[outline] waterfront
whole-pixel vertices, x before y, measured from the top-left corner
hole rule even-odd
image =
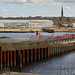
[[[75,62],[74,64],[75,60],[75,56],[74,58],[75,54],[75,53],[69,53],[69,54],[59,57],[47,60],[46,60],[35,62],[32,63],[30,62],[28,63],[28,67],[27,64],[24,69],[24,66],[22,72],[27,73],[37,74],[48,75],[74,75],[75,65],[74,67]],[[8,38],[10,36],[12,39],[12,35],[13,37],[14,38],[23,38],[27,37],[27,38],[31,36],[32,35],[36,35],[36,33],[2,33],[4,34],[0,34],[3,36],[6,35]],[[51,33],[41,32],[40,35],[47,36],[51,36],[53,33],[55,37],[57,35],[70,34],[75,34],[75,32],[61,32]],[[6,49],[6,48],[5,46],[5,50],[7,50],[8,50],[8,48]],[[17,49],[19,48],[15,49],[16,50],[18,50],[16,49],[21,50],[23,49]],[[24,47],[24,51],[25,49],[26,44]],[[67,50],[69,50],[69,46],[68,44],[68,49]],[[31,61],[30,55],[29,58],[30,60]],[[29,63],[31,63],[32,64],[30,65]],[[13,35],[11,34],[15,34]],[[8,39],[7,41],[9,41]],[[65,50],[67,49],[63,49]],[[29,47],[28,48],[29,50]],[[61,48],[60,49],[61,51]],[[55,50],[56,52],[56,49]],[[30,52],[31,54],[31,51]],[[40,57],[41,59],[41,56]]]
[[[46,75],[75,75],[75,52],[71,52],[73,53],[66,54],[66,55],[55,58],[44,61],[37,62],[32,64],[33,65],[26,66],[28,67],[23,68],[22,72],[27,73],[39,74]]]

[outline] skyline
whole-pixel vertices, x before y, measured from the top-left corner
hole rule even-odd
[[[75,1],[73,0],[65,0],[67,1],[63,0],[59,1],[61,0],[43,0],[45,1],[41,0],[35,0],[37,1],[31,0],[1,0],[0,3],[0,16],[5,17],[26,17],[30,16],[35,17],[36,16],[51,17],[57,17],[61,16],[61,10],[63,5],[64,16],[69,17],[75,17],[75,7],[74,9],[75,5]]]

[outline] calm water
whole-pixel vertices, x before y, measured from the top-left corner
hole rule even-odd
[[[40,74],[45,75],[75,75],[75,51],[74,53],[70,53],[66,55],[59,57],[49,60],[38,62],[31,65],[23,69],[23,72],[26,73]]]
[[[20,42],[29,41],[38,40],[40,38],[36,37],[35,37],[31,39],[30,36],[33,36],[31,35],[35,36],[37,34],[35,33],[0,33],[0,36],[4,36],[9,37],[11,38],[1,39],[0,38],[0,42]],[[43,35],[43,37],[47,37],[52,35],[53,33],[55,37],[57,35],[70,34],[75,34],[75,32],[60,32],[50,33],[44,32],[40,32],[40,35]],[[17,38],[17,39],[16,40],[16,38]],[[20,39],[19,40],[19,38],[20,38]],[[23,40],[23,38],[24,38],[24,39]]]
[[[31,36],[32,35],[36,35],[36,33],[0,33],[0,35],[8,37],[18,38],[22,38]],[[69,34],[75,34],[75,32],[60,32],[50,33],[44,32],[40,32],[40,35],[46,36],[50,36],[50,35],[54,34],[54,36],[58,35]]]

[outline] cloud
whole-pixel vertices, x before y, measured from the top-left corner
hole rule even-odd
[[[62,3],[62,5],[71,5],[71,6],[75,5],[75,0],[53,0],[56,2]]]
[[[7,9],[4,9],[0,10],[2,12],[8,12],[8,10]]]
[[[71,7],[67,6],[63,7],[66,9],[71,9]]]
[[[7,3],[24,3],[28,1],[24,0],[2,0],[2,2]]]
[[[58,2],[69,3],[75,3],[75,0],[54,0]]]
[[[52,2],[45,5],[49,6],[62,6],[62,4],[57,2]]]
[[[65,4],[70,5],[74,5],[75,4],[75,0],[1,0],[1,2],[6,3],[18,3],[23,4],[27,6],[60,6]]]
[[[56,2],[52,0],[27,0],[26,4],[25,2],[24,5],[25,6],[21,6],[24,8],[26,6],[62,6],[62,4],[58,2]]]
[[[72,17],[74,15],[67,13],[69,14],[64,15],[67,16]]]

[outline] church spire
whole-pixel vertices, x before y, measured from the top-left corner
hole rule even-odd
[[[63,18],[63,5],[62,7],[61,14],[61,18]]]

